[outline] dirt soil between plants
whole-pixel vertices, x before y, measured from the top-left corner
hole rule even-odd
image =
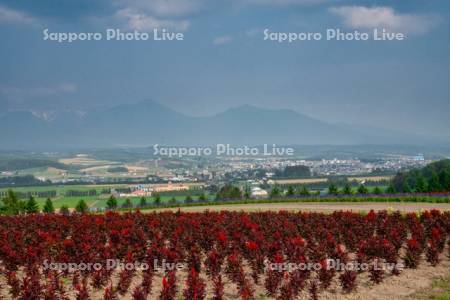
[[[215,211],[220,211],[224,210],[233,211],[265,211],[269,210],[274,211],[284,210],[293,211],[303,211],[326,212],[330,212],[340,210],[358,212],[368,212],[371,210],[378,211],[382,210],[406,212],[419,212],[427,210],[436,209],[443,211],[450,211],[450,203],[399,203],[395,202],[385,203],[362,202],[354,203],[335,203],[331,202],[327,203],[309,203],[280,203],[248,204],[215,205],[207,206],[195,206],[175,208],[166,208],[160,210],[171,210],[176,211],[179,209],[185,212],[202,212],[206,210]]]

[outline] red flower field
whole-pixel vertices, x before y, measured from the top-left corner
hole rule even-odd
[[[0,218],[0,284],[1,294],[7,298],[30,299],[224,299],[256,299],[263,293],[267,299],[297,299],[301,292],[316,300],[333,282],[339,285],[339,293],[352,293],[358,286],[360,279],[365,276],[376,285],[392,276],[402,276],[402,267],[417,268],[420,264],[437,265],[450,254],[448,239],[450,232],[450,212],[427,211],[420,215],[380,212],[370,212],[365,215],[348,212],[336,212],[332,214],[280,212],[213,212],[195,213],[167,212],[143,214],[138,212],[125,214],[109,213],[104,215],[76,214],[68,216],[53,214],[40,214]]]

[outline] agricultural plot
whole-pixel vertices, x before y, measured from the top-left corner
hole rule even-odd
[[[66,197],[64,198],[57,198],[52,201],[54,208],[58,209],[64,206],[69,208],[73,208],[77,205],[80,200],[83,200],[89,207],[96,200],[82,198],[74,197]],[[40,209],[43,209],[46,199],[40,198],[36,199],[36,201],[39,206]]]
[[[43,186],[27,187],[23,187],[13,188],[14,192],[19,193],[26,193],[30,192],[35,193],[56,192],[56,197],[50,197],[52,201],[55,208],[59,208],[62,206],[66,206],[70,208],[74,208],[80,200],[84,200],[89,207],[97,200],[101,201],[107,197],[107,195],[102,195],[102,189],[117,188],[123,187],[126,185],[61,185],[59,186]],[[94,191],[98,194],[95,196],[81,196],[77,197],[71,196],[67,196],[67,193],[71,191],[83,192]],[[42,208],[47,198],[48,197],[43,197],[35,196],[35,200],[42,210]],[[9,188],[4,188],[0,190],[0,192],[6,193]]]

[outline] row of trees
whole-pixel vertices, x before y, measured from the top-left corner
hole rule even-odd
[[[297,187],[289,186],[288,187],[287,191],[285,192],[278,187],[279,186],[274,186],[270,192],[270,196],[271,198],[275,198],[286,195],[287,197],[304,196],[316,195],[320,194],[320,191],[311,191],[305,186],[301,186]]]
[[[396,193],[392,185],[385,189],[376,186],[370,189],[364,185],[359,185],[355,192],[350,183],[346,183],[342,189],[338,188],[337,184],[331,183],[328,188],[328,195],[341,195],[368,194],[380,195],[385,193],[390,194]],[[320,195],[320,190],[311,190],[306,186],[304,185],[296,187],[292,186],[288,186],[287,190],[282,189],[280,186],[276,185],[272,187],[269,193],[269,198],[292,197],[299,197],[316,196]],[[216,200],[230,200],[249,199],[251,196],[248,187],[243,191],[237,187],[229,185],[226,185],[220,189],[216,196]]]
[[[309,168],[309,167],[301,165],[298,165],[294,166],[288,166],[286,167],[282,170],[277,170],[274,175],[278,178],[307,178],[311,177],[311,172]]]
[[[39,198],[53,198],[57,196],[57,191],[55,190],[51,190],[47,191],[32,191],[24,192],[18,191],[20,192],[15,192],[16,196],[20,199],[25,199],[31,197],[31,196]],[[8,191],[0,191],[0,197],[4,197],[8,196]]]
[[[15,186],[47,186],[52,184],[49,180],[45,181],[42,181],[36,178],[32,175],[25,175],[21,176],[9,176],[0,178],[0,186],[2,187]]]
[[[367,187],[366,185],[360,184],[355,191],[349,183],[345,184],[341,189],[335,184],[333,183],[328,186],[327,194],[336,196],[339,195],[353,195],[357,194],[362,195],[371,194],[375,195],[390,194],[395,194],[401,192],[405,193],[422,192],[437,192],[450,191],[448,190],[438,190],[423,188],[408,189],[404,189],[398,190],[393,183],[384,189],[378,186],[371,188]],[[273,197],[281,196],[285,195],[289,197],[301,196],[320,195],[320,192],[318,191],[313,192],[308,190],[307,186],[302,186],[297,189],[291,186],[289,186],[285,194],[276,186],[271,190],[270,196]],[[420,183],[419,187],[423,186]]]
[[[369,188],[361,184],[357,188],[356,193],[352,188],[352,187],[349,183],[345,184],[341,190],[336,184],[333,183],[328,186],[328,195],[346,195],[363,194],[367,194],[371,193],[374,194],[379,194],[388,193],[390,188],[383,190],[377,186],[370,190]],[[273,187],[270,192],[270,197],[274,198],[286,196],[287,197],[302,197],[316,195],[320,195],[320,191],[318,190],[313,191],[308,189],[306,186],[303,185],[298,187],[288,186],[287,190],[285,191],[276,186]]]
[[[432,187],[439,187],[442,185],[433,184],[434,180],[432,180],[428,185],[425,180],[419,180],[418,185],[413,188],[408,188],[398,189],[394,183],[391,183],[388,187],[384,188],[377,186],[371,188],[361,183],[354,191],[351,184],[347,183],[340,189],[336,184],[332,183],[328,186],[327,194],[335,196],[340,195],[353,195],[357,194],[362,195],[371,194],[375,195],[403,193],[411,193],[416,192],[420,193],[433,192],[440,192],[449,191],[450,189],[437,189]],[[284,197],[302,197],[316,195],[320,195],[320,190],[311,191],[306,186],[294,187],[289,185],[286,191],[275,185],[271,190],[269,194],[271,198]]]
[[[46,200],[42,209],[41,210],[35,198],[31,196],[26,200],[21,200],[14,191],[8,190],[7,194],[2,200],[3,205],[0,206],[0,213],[7,215],[14,215],[38,213],[42,211],[44,213],[55,213],[56,211],[50,198]],[[130,209],[136,207],[128,197],[119,207],[118,199],[111,195],[106,202],[106,208],[109,210],[115,210],[120,208],[125,209]],[[163,204],[161,195],[155,194],[152,201],[149,203],[145,197],[141,198],[136,208],[145,208],[155,206],[159,206]],[[203,193],[196,199],[189,195],[184,199],[184,203],[188,204],[196,202],[206,202],[209,200],[207,194]],[[85,213],[89,211],[89,207],[83,199],[81,199],[74,208],[75,212],[81,213]],[[69,208],[65,205],[60,207],[58,212],[62,214],[69,214],[70,212]],[[168,200],[167,204],[178,204],[177,198],[173,197]]]
[[[447,192],[450,192],[450,160],[446,159],[432,163],[421,169],[412,170],[408,172],[398,173],[389,184],[387,188],[383,189],[378,186],[369,189],[366,185],[360,184],[354,192],[351,183],[345,182],[342,189],[338,188],[338,184],[334,183],[329,184],[328,189],[328,195],[334,195],[373,194],[377,195],[384,194],[409,193]],[[296,188],[289,186],[285,194],[279,187],[276,186],[271,189],[270,195],[271,197],[288,196],[308,196],[312,194],[305,186],[303,186]]]
[[[128,198],[120,205],[116,197],[111,195],[106,202],[106,208],[109,210],[115,210],[121,208],[126,209],[130,209],[135,207],[132,201]],[[137,203],[136,208],[146,208],[150,207],[159,206],[163,204],[163,202],[160,194],[156,194],[152,197],[153,199],[149,202],[146,197],[141,197],[138,204]],[[207,195],[203,192],[196,200],[190,195],[186,196],[183,203],[188,204],[196,202],[194,201],[201,202],[206,202],[209,200]],[[178,204],[177,198],[173,197],[167,201],[167,204],[171,205]]]
[[[432,163],[421,169],[417,169],[406,172],[401,172],[396,175],[392,181],[392,185],[395,191],[407,193],[416,192],[420,193],[431,192],[443,192],[450,191],[450,158]]]
[[[230,185],[226,185],[222,187],[221,187],[217,193],[216,196],[216,200],[242,199],[245,196],[245,198],[249,198],[249,193],[250,193],[248,189],[245,190],[245,195],[244,194],[240,188],[235,186]]]
[[[97,190],[93,189],[85,191],[79,190],[70,190],[66,191],[65,196],[68,197],[80,197],[93,196],[97,196]]]
[[[7,194],[2,200],[2,206],[0,206],[0,213],[7,215],[14,215],[27,214],[40,213],[41,211],[39,205],[33,196],[31,196],[26,200],[21,200],[14,191],[8,190]],[[55,209],[52,200],[49,198],[47,198],[42,208],[42,213],[55,213]],[[81,213],[86,213],[89,209],[84,200],[80,200],[75,207],[75,211]],[[70,212],[69,208],[64,205],[59,208],[59,213],[64,214],[69,214]]]
[[[369,188],[362,184],[360,184],[356,190],[356,194],[360,194],[362,195],[367,194],[371,194],[380,195],[384,193],[391,194],[393,193],[391,189],[393,188],[390,185],[387,189],[383,190],[380,187],[376,186],[371,190],[369,190]],[[328,194],[333,195],[340,195],[338,194],[347,195],[351,195],[355,194],[350,184],[346,184],[340,191],[336,185],[332,184],[331,184],[328,189]]]

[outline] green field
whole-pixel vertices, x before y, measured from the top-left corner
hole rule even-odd
[[[70,208],[72,208],[76,206],[78,202],[82,199],[85,201],[88,206],[91,206],[94,201],[94,200],[86,198],[80,197],[82,198],[76,197],[68,197],[64,198],[56,198],[52,199],[53,205],[55,208],[59,208],[62,206],[66,206]],[[41,198],[37,198],[36,201],[40,207],[42,209],[46,200],[47,199]]]
[[[106,188],[120,188],[127,187],[130,185],[124,184],[107,184],[103,185],[69,185],[47,186],[22,187],[12,188],[14,192],[39,192],[56,191],[57,196],[52,198],[51,199],[55,208],[60,208],[62,205],[71,208],[75,207],[80,200],[84,200],[88,206],[95,208],[101,208],[106,207],[106,202],[110,195],[108,194],[101,194],[101,191]],[[191,191],[167,193],[161,194],[161,202],[164,203],[169,202],[173,197],[178,201],[184,201],[188,195],[192,195],[193,199],[198,199],[198,191],[195,192]],[[72,197],[66,196],[66,192],[71,190],[83,192],[84,191],[97,190],[97,196],[74,196]],[[41,208],[42,208],[47,198],[34,197]],[[131,197],[130,199],[134,205],[139,204],[141,197]],[[117,198],[119,208],[126,200],[126,198]],[[154,197],[146,197],[148,205],[154,202]],[[0,191],[5,192],[11,188],[1,188]],[[212,201],[212,196],[208,196],[211,198]]]
[[[184,201],[186,198],[186,196],[161,196],[161,203],[164,204],[168,204],[169,201],[173,198],[180,202]],[[106,203],[107,199],[103,198],[104,199],[97,199],[92,202],[94,203],[91,203],[91,207],[100,208],[106,207]],[[134,198],[129,198],[134,206],[137,206],[140,202],[141,197],[132,197]],[[119,198],[118,200],[117,198],[118,205],[119,207],[123,205],[125,202],[127,198]],[[147,204],[151,205],[154,201],[154,197],[146,197],[147,203]],[[197,200],[197,197],[193,197],[193,199]],[[213,200],[211,197],[209,200]]]
[[[0,188],[0,191],[6,191],[12,189],[17,192],[39,192],[55,190],[57,191],[58,195],[64,195],[67,191],[72,190],[82,191],[95,190],[100,193],[102,189],[107,188],[115,188],[126,187],[130,185],[124,184],[106,184],[104,185],[65,185],[43,186],[22,187],[12,188]]]

